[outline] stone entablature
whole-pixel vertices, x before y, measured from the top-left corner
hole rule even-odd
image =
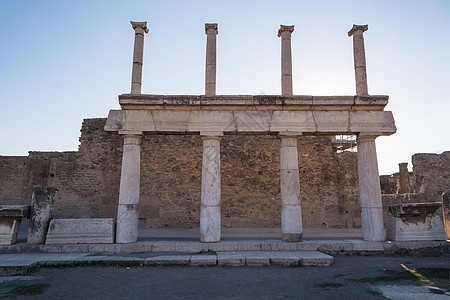
[[[161,133],[188,133],[197,134],[201,132],[246,133],[258,133],[277,134],[284,131],[302,132],[302,134],[357,134],[361,132],[369,132],[375,135],[389,135],[395,133],[396,129],[392,112],[382,110],[388,101],[388,96],[247,96],[206,96],[132,95],[119,95],[119,100],[122,110],[111,110],[104,131],[118,132]]]

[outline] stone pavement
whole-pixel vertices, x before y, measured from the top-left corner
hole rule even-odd
[[[85,265],[112,265],[117,264],[130,263],[134,266],[177,265],[206,266],[266,266],[270,265],[285,266],[330,266],[333,262],[335,258],[317,251],[241,251],[239,252],[217,252],[195,253],[179,253],[167,252],[157,253],[153,252],[145,253],[124,254],[66,253],[30,253],[0,254],[0,275],[22,275],[27,273],[31,268],[36,266]]]

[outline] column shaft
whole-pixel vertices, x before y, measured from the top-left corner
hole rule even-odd
[[[138,221],[139,213],[138,208],[140,189],[140,148],[141,136],[137,135],[124,135],[124,141],[121,176],[120,184],[119,201],[117,219],[116,242],[119,243],[131,243],[137,241],[138,225]]]
[[[361,213],[363,234],[364,240],[371,241],[384,241],[383,210],[382,205],[380,184],[377,160],[375,141],[376,136],[364,136],[360,134],[357,141],[357,150],[358,172]]]
[[[131,89],[131,94],[141,94],[142,80],[143,55],[144,51],[144,33],[148,33],[148,29],[145,22],[131,22],[132,26],[135,31],[135,36],[133,58],[132,78]]]
[[[356,95],[368,95],[368,91],[366,69],[365,50],[363,32],[368,29],[368,25],[353,25],[353,28],[349,31],[348,35],[353,37],[353,42],[354,64],[355,71],[356,91]]]
[[[281,25],[278,33],[278,37],[281,37],[281,67],[282,95],[287,96],[293,94],[292,77],[292,65],[291,42],[291,35],[294,29],[294,26],[287,26]]]
[[[281,224],[282,240],[286,242],[297,242],[302,240],[302,226],[301,203],[299,177],[297,143],[297,136],[280,136],[281,140],[280,157],[280,177],[281,199]]]
[[[207,34],[206,57],[205,83],[205,95],[212,96],[216,95],[216,36],[218,33],[218,24],[205,24],[205,33]]]
[[[399,166],[399,193],[411,193],[410,178],[408,168],[408,163],[400,163]]]
[[[221,188],[220,165],[220,136],[203,136],[203,151],[202,174],[201,202],[200,221],[200,242],[216,242],[220,241],[221,231]]]

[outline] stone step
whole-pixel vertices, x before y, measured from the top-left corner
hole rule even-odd
[[[65,253],[40,253],[18,254],[0,254],[0,275],[24,275],[31,268],[38,265],[56,266],[57,265],[90,265],[101,264],[124,266],[128,265],[133,266],[173,265],[208,266],[229,266],[233,267],[248,266],[250,267],[276,265],[275,266],[329,266],[334,262],[334,258],[318,251],[244,251],[240,252],[227,252],[186,254],[175,253],[171,254],[165,253],[159,253],[120,254]]]

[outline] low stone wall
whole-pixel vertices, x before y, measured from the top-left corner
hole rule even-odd
[[[388,209],[388,206],[393,204],[416,203],[442,202],[442,191],[430,191],[430,192],[415,194],[416,193],[402,194],[386,194],[382,195],[383,211],[384,226],[386,227],[388,221],[392,216]],[[436,211],[436,215],[443,219],[442,207]]]

